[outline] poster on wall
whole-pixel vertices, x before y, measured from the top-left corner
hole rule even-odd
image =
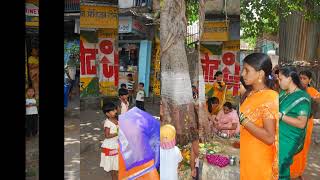
[[[98,43],[90,43],[86,41],[86,39],[81,36],[80,39],[80,57],[81,65],[80,69],[81,77],[81,85],[80,89],[81,93],[80,97],[93,96],[97,96],[101,95],[106,96],[117,96],[117,93],[119,81],[119,69],[118,56],[115,44],[115,38],[107,37],[105,33],[104,36],[99,35]]]
[[[211,97],[213,94],[213,90],[214,76],[217,71],[221,71],[223,74],[223,81],[226,82],[227,86],[226,100],[236,104],[234,97],[239,95],[240,81],[240,69],[239,54],[239,50],[236,45],[232,48],[226,44],[217,45],[213,44],[202,44],[200,48],[201,63],[203,68],[203,73],[204,77],[205,85],[206,96]],[[229,47],[225,49],[223,47]]]

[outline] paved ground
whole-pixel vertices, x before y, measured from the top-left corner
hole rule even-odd
[[[106,180],[111,179],[111,175],[106,172],[101,168],[99,167],[100,161],[100,145],[104,138],[103,131],[103,122],[105,118],[101,111],[102,110],[87,110],[85,111],[81,111],[80,122],[80,128],[81,136],[80,134],[81,142],[80,148],[81,150],[81,162],[80,166],[81,170],[80,172],[81,176],[81,180]],[[155,116],[159,116],[159,101],[154,102],[156,103],[148,102],[145,105],[146,110],[151,114]]]
[[[65,123],[64,129],[65,135],[65,143],[64,141],[65,150],[64,154],[65,160],[65,173],[64,171],[65,180],[79,180],[80,178],[80,104],[79,95],[75,94],[69,103],[67,110],[65,111],[65,115],[64,119]]]
[[[32,137],[26,140],[26,180],[37,180],[39,179],[38,175],[39,176],[39,139],[37,135],[36,137]]]
[[[310,149],[308,157],[308,165],[304,175],[303,174],[304,180],[315,180],[319,179],[320,171],[320,124],[317,125],[315,125],[313,131],[313,135],[312,139],[313,139]],[[318,143],[315,142],[317,141]]]

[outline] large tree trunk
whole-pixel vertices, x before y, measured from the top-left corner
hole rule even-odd
[[[199,120],[199,134],[200,138],[202,141],[206,141],[206,140],[213,132],[210,131],[210,126],[208,120],[208,115],[206,107],[205,88],[205,83],[203,73],[203,68],[201,64],[200,53],[200,44],[199,42],[198,55],[199,53],[198,62],[199,75],[198,79],[199,83],[198,84],[199,95],[198,108],[198,112],[197,112]],[[205,8],[206,0],[200,0],[199,3],[199,36],[200,40],[203,32],[203,26],[205,19]]]
[[[194,108],[188,64],[185,47],[185,38],[187,23],[185,15],[185,0],[164,0],[164,5],[161,10],[160,25],[161,56],[161,97],[163,105],[164,113],[162,124],[166,124],[169,123],[175,126],[177,133],[177,143],[184,145],[190,142],[190,129],[194,128],[195,126]]]

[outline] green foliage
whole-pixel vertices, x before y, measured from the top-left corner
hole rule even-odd
[[[186,8],[186,15],[188,23],[188,25],[190,25],[199,19],[199,0],[185,0]]]
[[[285,18],[294,12],[299,12],[303,14],[306,19],[311,21],[316,20],[320,20],[320,0],[258,0],[241,0],[241,28],[243,32],[242,38],[255,37],[259,35],[264,32],[272,34],[277,34],[279,27],[279,17]]]

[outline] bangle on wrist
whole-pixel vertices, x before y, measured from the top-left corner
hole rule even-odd
[[[250,120],[247,118],[242,122],[242,126],[245,126]]]
[[[284,114],[282,112],[281,115],[280,120],[283,120]]]

